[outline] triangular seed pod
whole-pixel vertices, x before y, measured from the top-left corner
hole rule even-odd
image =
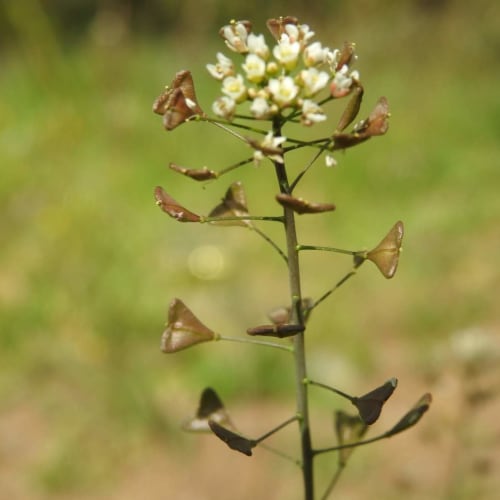
[[[163,115],[163,119],[164,125],[167,130],[172,130],[184,122],[191,117],[197,115],[205,115],[197,101],[192,77],[190,71],[184,70],[177,73],[170,85],[155,101],[153,105],[153,111],[158,114]]]
[[[356,397],[352,398],[351,402],[358,410],[362,421],[368,425],[373,424],[379,417],[384,404],[394,391],[397,385],[397,378],[392,378],[381,386],[360,397]]]
[[[304,331],[306,326],[298,324],[273,324],[271,325],[261,325],[256,327],[248,328],[247,331],[248,334],[254,336],[258,335],[263,336],[267,336],[283,338],[295,335]]]
[[[288,24],[298,25],[298,18],[291,16],[284,16],[286,17],[272,18],[267,20],[266,24],[269,30],[273,36],[279,42],[282,34],[285,33],[285,26]]]
[[[215,391],[210,388],[206,388],[202,393],[197,411],[195,417],[191,419],[183,425],[184,430],[195,432],[210,432],[209,419],[221,425],[232,428],[234,427],[230,420],[229,416],[221,400]]]
[[[347,106],[342,115],[337,126],[337,130],[341,132],[355,119],[359,112],[361,104],[364,91],[362,86],[358,84],[358,86],[354,88],[352,97],[350,99]]]
[[[193,179],[197,181],[203,181],[217,178],[217,174],[214,170],[210,170],[206,167],[199,169],[186,168],[170,162],[169,167],[170,168],[175,171]]]
[[[203,324],[179,298],[174,298],[170,304],[169,309],[167,326],[162,335],[161,342],[161,350],[166,353],[173,353],[199,343],[214,340],[215,338],[215,333]]]
[[[310,202],[305,200],[301,198],[296,198],[290,195],[284,193],[276,194],[276,199],[282,206],[291,208],[292,210],[300,215],[305,214],[319,213],[323,212],[332,211],[336,208],[334,204],[326,203],[320,203]]]
[[[377,246],[366,254],[366,258],[376,264],[376,265],[384,276],[389,279],[395,275],[398,264],[404,232],[404,227],[403,222],[399,221],[391,228],[389,232]]]
[[[198,222],[202,219],[200,216],[190,211],[181,205],[167,193],[165,191],[161,186],[157,186],[154,191],[154,195],[157,205],[166,213],[175,219],[180,222]]]
[[[346,413],[341,410],[337,410],[335,413],[335,428],[338,444],[340,446],[357,442],[363,437],[368,429],[368,425],[362,421],[358,415],[351,415]],[[355,448],[344,448],[339,450],[339,464],[343,466],[354,449]]]
[[[429,408],[432,401],[432,397],[430,393],[427,393],[422,396],[412,408],[405,414],[395,426],[385,434],[386,437],[390,437],[396,434],[406,430],[411,427],[415,425]]]
[[[209,217],[244,217],[249,215],[247,205],[246,197],[242,183],[238,181],[233,183],[226,192],[224,197],[220,203],[209,213]],[[212,221],[211,224],[224,225],[251,226],[251,221],[240,220],[226,221],[222,220],[220,221]]]
[[[255,441],[250,440],[222,426],[211,420],[209,422],[209,426],[212,431],[216,436],[227,444],[230,448],[240,452],[248,456],[252,456],[252,448],[256,445]]]

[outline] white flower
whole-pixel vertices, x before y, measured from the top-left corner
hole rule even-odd
[[[248,48],[246,43],[248,35],[250,30],[250,26],[246,26],[243,22],[232,22],[231,24],[223,27],[220,31],[220,33],[225,40],[225,42],[229,49],[235,52],[242,53],[248,52]]]
[[[302,70],[300,73],[300,77],[303,83],[306,96],[311,96],[315,94],[324,88],[325,88],[328,83],[329,79],[328,73],[320,71],[313,67],[306,70]]]
[[[286,70],[292,70],[296,65],[297,61],[300,51],[301,47],[299,41],[292,42],[287,34],[282,34],[281,38],[279,42],[273,49],[273,54],[276,60],[284,66]],[[292,25],[286,25],[289,26],[294,26]]]
[[[218,116],[228,120],[231,120],[234,114],[236,107],[236,102],[232,98],[225,96],[220,97],[213,103],[212,108],[213,112]]]
[[[309,126],[322,121],[325,121],[327,117],[326,116],[320,106],[316,102],[307,99],[303,101],[302,108],[302,113],[301,120],[304,125]]]
[[[325,161],[326,167],[330,167],[329,168],[333,167],[337,165],[337,162],[334,157],[328,154],[325,157]]]
[[[305,65],[309,67],[314,66],[320,65],[327,61],[327,58],[330,51],[328,48],[323,48],[320,42],[315,42],[305,47],[303,54],[303,58]]]
[[[329,65],[332,72],[334,74],[339,60],[340,54],[340,53],[339,49],[334,49],[333,51],[329,49],[328,50],[326,54],[326,61]]]
[[[289,23],[284,26],[284,32],[291,42],[295,42],[299,41],[299,36],[300,34],[298,26],[295,24]]]
[[[245,72],[248,80],[254,83],[260,83],[264,79],[266,72],[266,63],[262,58],[255,54],[248,54],[246,58],[245,62],[242,66]]]
[[[251,104],[250,111],[255,118],[262,119],[268,118],[272,114],[272,110],[269,104],[268,100],[262,97],[256,97]]]
[[[336,72],[331,84],[331,92],[334,97],[341,97],[347,95],[350,91],[354,81],[359,81],[359,75],[358,71],[353,71],[349,73],[349,69],[347,65],[343,65],[341,69]]]
[[[267,60],[269,56],[270,50],[265,41],[264,34],[257,35],[250,33],[247,39],[247,44],[249,52],[256,55],[265,60]]]
[[[289,23],[284,26],[284,31],[289,38],[291,42],[297,42],[298,40],[301,44],[303,47],[309,39],[313,37],[315,33],[310,30],[309,26],[305,24],[299,25]]]
[[[214,79],[221,80],[228,76],[234,75],[234,66],[232,61],[223,54],[219,52],[217,54],[217,58],[218,62],[215,64],[207,64],[206,67],[209,72]]]
[[[262,160],[266,157],[278,163],[283,163],[284,161],[282,154],[283,152],[281,144],[286,141],[286,137],[280,136],[273,137],[273,131],[269,131],[260,143],[257,143],[251,139],[250,144],[254,147],[255,151],[253,156],[255,165],[258,166]]]
[[[278,79],[270,79],[268,87],[273,99],[279,106],[283,107],[289,104],[294,100],[298,93],[299,89],[290,76],[286,76]]]
[[[300,34],[299,36],[300,40],[304,43],[310,40],[315,34],[315,32],[311,30],[309,26],[307,24],[303,24],[299,26],[299,30]]]
[[[247,94],[247,90],[244,84],[243,77],[239,74],[235,76],[230,76],[226,77],[223,81],[222,88],[222,92],[232,99],[238,103],[243,102],[245,99]]]

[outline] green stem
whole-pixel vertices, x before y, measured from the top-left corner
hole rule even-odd
[[[293,346],[271,342],[263,341],[247,338],[230,337],[219,335],[215,340],[221,340],[235,342],[245,343],[249,344],[260,345],[275,348],[285,350],[289,352],[293,352]]]
[[[207,118],[201,118],[216,126],[237,137],[246,141],[244,137],[231,130],[229,126],[249,131],[263,135],[267,135],[267,131],[257,128],[246,125],[240,123],[235,121],[229,122],[223,119],[210,118],[206,117]],[[251,120],[255,118],[241,115],[235,115],[235,118],[247,119]]]
[[[253,441],[257,444],[266,439],[277,432],[298,419],[299,418],[295,415],[273,429],[255,440]]]
[[[217,172],[217,177],[221,177],[220,176],[225,174],[240,167],[253,162],[253,156],[252,156],[248,158],[247,158],[227,167]]]
[[[386,434],[388,433],[384,433],[369,439],[352,443],[345,444],[314,450],[314,455],[317,455],[334,451],[338,451],[338,450],[350,448],[354,448],[375,442],[390,437]]]
[[[294,457],[290,455],[264,443],[259,443],[259,447],[276,455],[282,458],[291,462],[295,465],[299,467],[301,467],[301,462]]]
[[[314,163],[321,155],[327,147],[329,143],[328,141],[327,143],[323,144],[319,150],[310,161],[297,176],[291,185],[292,192],[298,183],[307,172],[309,169]]]
[[[312,385],[331,391],[352,402],[354,399],[353,397],[349,395],[344,392],[337,389],[326,384],[310,380],[306,380],[305,383]]]
[[[263,221],[284,222],[284,218],[281,216],[254,216],[247,215],[243,216],[235,216],[213,217],[201,217],[199,223],[221,222],[228,221],[241,221],[256,220]]]
[[[350,278],[356,274],[356,271],[351,271],[346,275],[330,289],[326,292],[318,299],[315,301],[309,309],[311,310],[315,308],[316,307],[327,298],[336,290]]]
[[[325,491],[325,492],[321,498],[321,500],[327,500],[330,494],[333,490],[337,483],[345,467],[345,464],[340,464],[337,469],[328,486]]]
[[[288,263],[288,259],[284,252],[282,251],[274,241],[259,229],[257,227],[253,226],[248,226],[272,246],[284,260],[287,264]]]
[[[313,245],[298,245],[297,248],[298,251],[308,250],[327,251],[339,253],[346,254],[354,256],[359,254],[360,252],[359,251],[355,251],[340,249],[332,247],[319,246]]]
[[[309,417],[308,400],[308,386],[302,382],[307,378],[304,335],[304,331],[293,337],[294,349],[296,385],[296,395],[297,413],[299,417],[299,425],[301,446],[304,493],[304,500],[314,500],[313,460],[314,456],[312,448]],[[297,248],[297,238],[295,222],[295,215],[292,209],[288,207],[284,207],[285,226],[288,262],[289,284],[292,304],[298,304],[300,307],[292,307],[291,323],[305,324],[300,306],[302,302],[299,259]],[[275,170],[281,193],[290,194],[290,187],[284,163],[274,162]],[[273,124],[273,136],[281,136],[281,123],[277,118]]]

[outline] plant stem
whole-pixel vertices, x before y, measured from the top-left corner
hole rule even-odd
[[[285,350],[289,352],[293,352],[293,346],[271,342],[257,340],[237,337],[231,337],[219,335],[216,340],[224,341],[237,342],[258,345],[270,347]]]
[[[335,446],[314,450],[314,454],[317,455],[334,451],[337,451],[343,449],[354,448],[368,444],[385,439],[391,436],[386,435],[388,433],[384,433],[379,435],[372,438],[361,441]]]
[[[330,289],[326,292],[318,299],[315,301],[309,309],[311,310],[315,308],[316,307],[327,298],[336,290],[350,278],[356,274],[356,271],[352,271],[347,274],[338,282]]]
[[[210,217],[211,216],[201,217],[199,223],[209,223],[239,221],[246,221],[253,220],[264,221],[283,222],[283,217],[279,216],[254,216],[247,215],[243,216],[232,216]]]
[[[352,402],[355,398],[349,395],[344,392],[337,389],[326,384],[325,384],[311,380],[307,380],[308,385],[313,385],[333,392],[348,400]]]
[[[284,252],[280,249],[274,241],[259,229],[257,227],[253,226],[249,226],[250,230],[251,229],[260,236],[274,248],[286,263],[288,262],[288,259]]]
[[[295,421],[299,418],[295,415],[279,425],[277,427],[266,433],[254,441],[257,443],[261,443],[259,442],[263,441],[269,437],[282,429],[294,421]]]
[[[304,487],[304,500],[314,500],[313,454],[310,429],[308,402],[308,386],[304,382],[307,378],[305,351],[304,331],[293,337],[294,349],[296,384],[296,395],[297,413],[299,417],[299,423],[301,446],[303,479]],[[295,215],[292,209],[284,206],[285,227],[288,262],[289,284],[292,304],[298,306],[292,308],[291,323],[305,324],[301,308],[302,301],[300,272],[295,221]],[[281,193],[290,194],[290,187],[284,163],[274,162],[275,170]],[[278,119],[273,122],[273,133],[275,137],[281,136],[281,125]]]
[[[337,483],[339,479],[341,474],[345,468],[345,464],[340,464],[337,469],[322,497],[321,500],[327,500],[327,499]]]
[[[327,251],[345,254],[351,255],[353,256],[360,253],[361,252],[342,249],[340,249],[333,247],[322,246],[310,245],[298,245],[298,249],[299,251],[308,250]]]

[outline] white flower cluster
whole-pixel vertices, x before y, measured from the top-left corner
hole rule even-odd
[[[332,97],[341,97],[348,94],[359,81],[359,72],[350,70],[350,64],[355,58],[352,44],[348,44],[341,50],[332,50],[317,41],[311,43],[314,33],[307,25],[298,23],[297,19],[288,17],[268,20],[268,27],[276,40],[276,45],[271,48],[267,45],[263,35],[253,34],[249,21],[233,21],[219,31],[230,50],[245,57],[239,73],[232,60],[221,53],[217,53],[217,62],[206,66],[212,77],[221,81],[223,95],[214,102],[213,110],[216,115],[228,120],[233,118],[238,104],[249,102],[251,115],[257,119],[270,119],[288,108],[299,112],[303,124],[308,126],[326,120],[326,116],[321,107],[314,99],[320,92],[328,87]]]

